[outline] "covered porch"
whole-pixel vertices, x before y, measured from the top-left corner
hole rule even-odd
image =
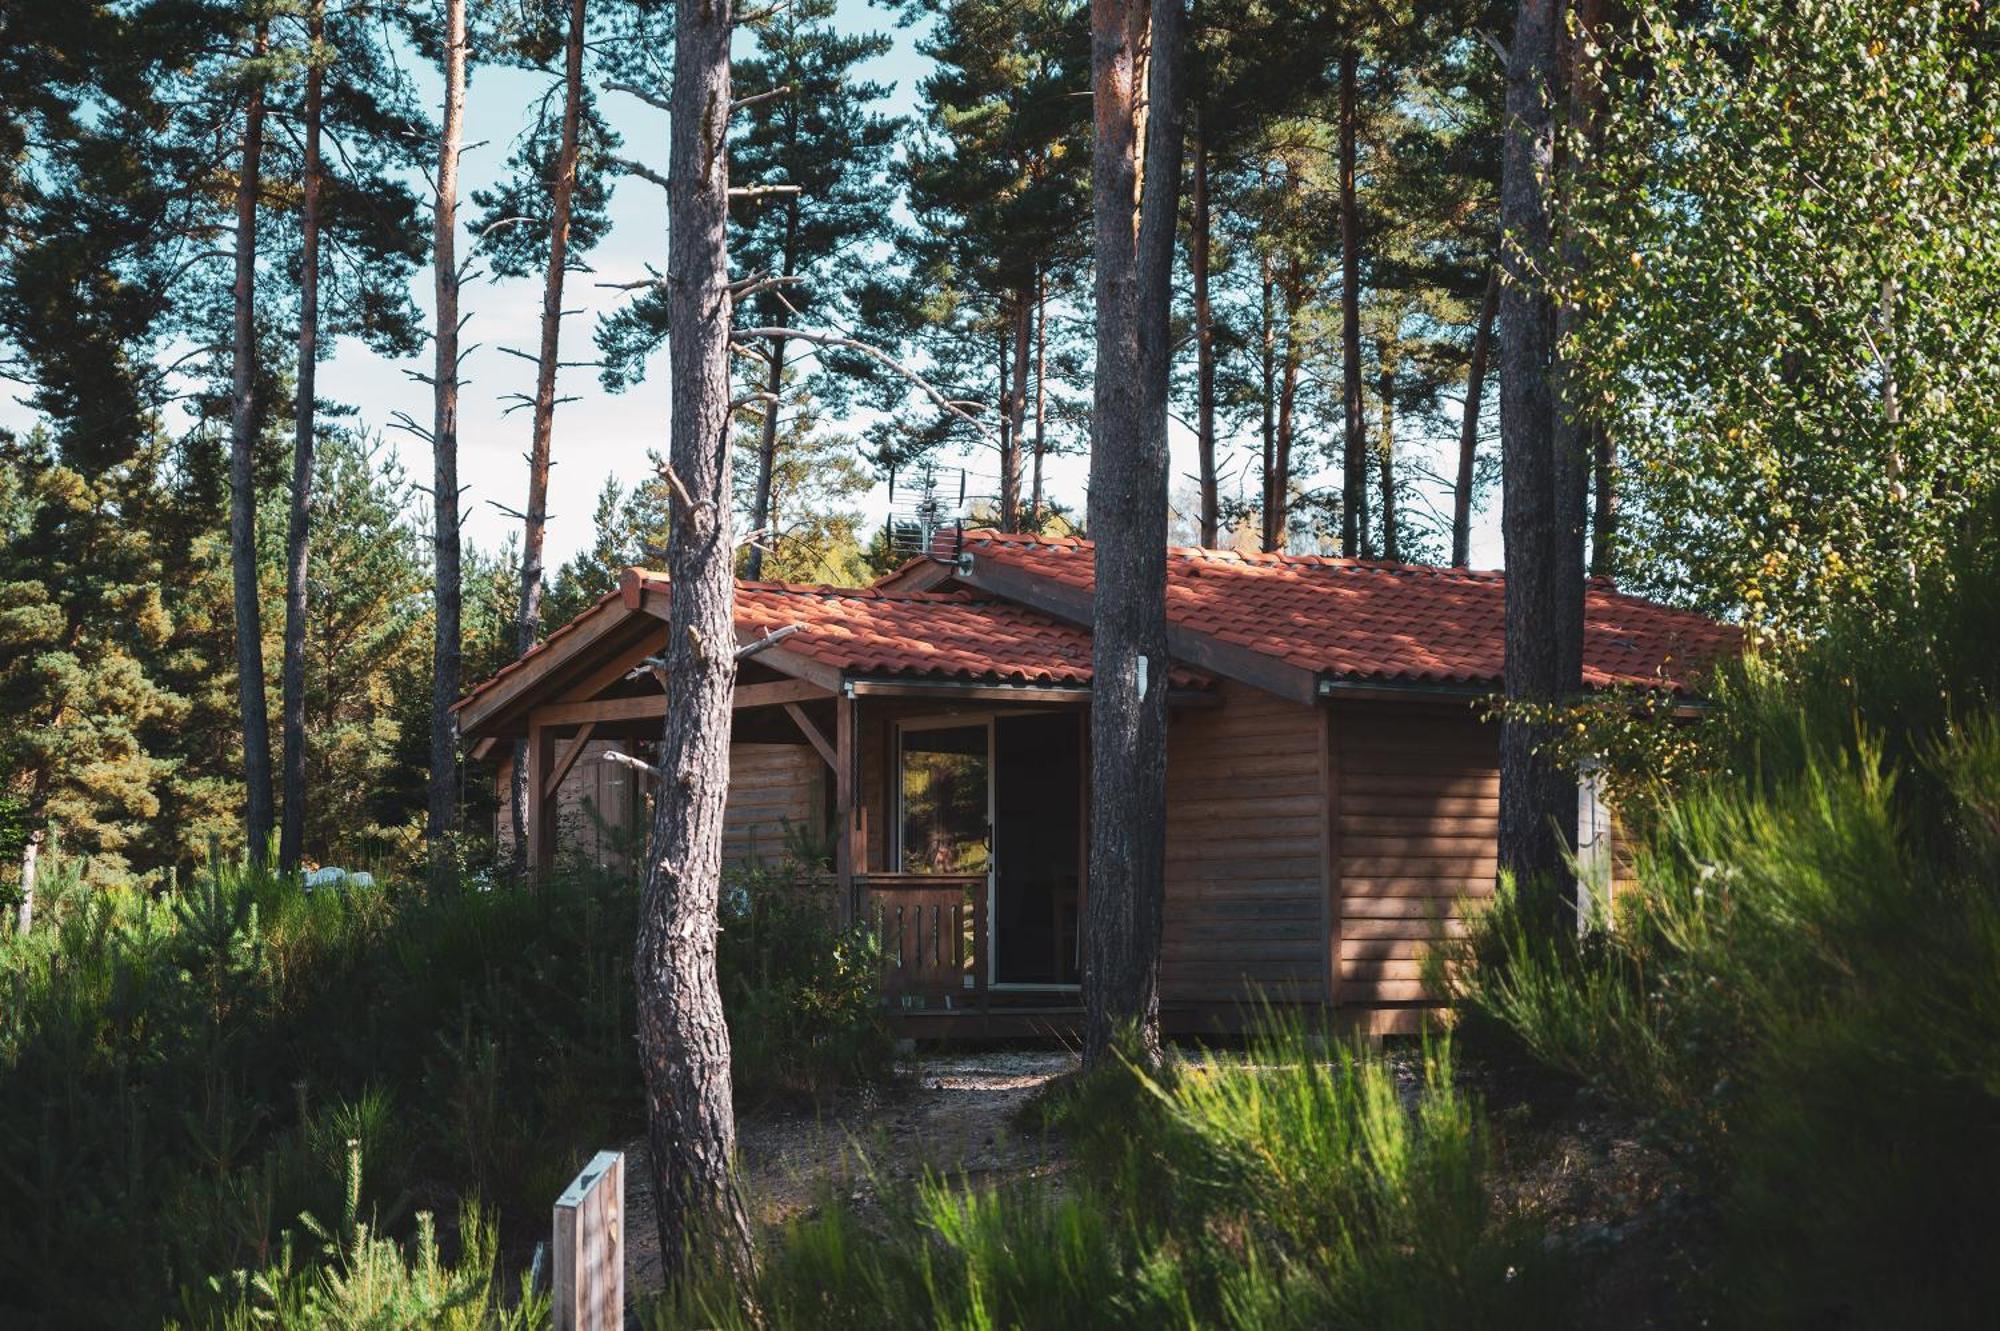
[[[949,593],[831,593],[744,585],[739,591],[739,642],[765,645],[739,662],[732,726],[732,774],[724,853],[737,863],[809,853],[822,864],[841,918],[867,921],[882,940],[884,1001],[901,1015],[966,1017],[1000,1012],[1062,1013],[1077,1008],[1087,858],[1089,651],[1086,635],[1030,610]],[[528,862],[544,873],[595,835],[599,863],[634,863],[648,824],[650,773],[607,754],[653,764],[667,699],[644,664],[665,642],[666,580],[632,573],[623,586],[461,704],[461,728],[479,756],[507,765],[519,740],[527,765]],[[1214,705],[1204,680],[1176,675],[1171,698],[1178,707]],[[883,650],[902,617],[913,621],[904,657]],[[605,825],[623,829],[606,851]],[[1031,655],[1035,678],[1019,664]]]

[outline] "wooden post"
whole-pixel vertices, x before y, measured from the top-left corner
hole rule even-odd
[[[600,1151],[557,1200],[554,1207],[553,1325],[556,1331],[622,1331],[624,1324],[624,1158],[621,1152]]]
[[[554,765],[555,735],[553,727],[538,720],[531,720],[527,750],[529,769],[528,793],[529,805],[526,823],[529,835],[528,862],[533,872],[541,874],[553,869],[559,800],[555,791],[547,788],[547,779]]]
[[[855,785],[856,701],[843,693],[837,696],[835,702],[836,724],[834,773],[836,786],[836,810],[840,825],[836,837],[835,862],[839,915],[843,923],[850,921],[854,915]]]

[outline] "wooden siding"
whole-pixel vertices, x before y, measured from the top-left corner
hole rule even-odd
[[[1481,722],[1469,709],[1427,709],[1409,705],[1337,706],[1331,718],[1330,739],[1338,795],[1334,824],[1340,879],[1337,1001],[1346,1006],[1427,999],[1419,975],[1428,941],[1463,932],[1462,903],[1490,900],[1496,869],[1498,804],[1497,728]]]
[[[784,822],[821,830],[825,764],[809,745],[740,743],[731,746],[731,784],[724,825],[724,861],[740,862],[752,854],[763,860],[776,860],[784,853]],[[645,834],[646,805],[633,783],[646,779],[630,767],[602,760],[602,754],[619,746],[618,741],[591,741],[558,788],[558,858],[580,855],[604,868],[626,868],[626,851],[639,854]],[[499,763],[496,837],[503,854],[512,846],[510,758]]]
[[[1322,759],[1323,731],[1317,709],[1224,680],[1219,708],[1176,712],[1168,727],[1166,897],[1161,980],[1163,1002],[1229,1002],[1260,994],[1276,1001],[1320,1001],[1325,995],[1327,920],[1327,808]]]
[[[737,743],[731,747],[731,780],[724,825],[724,861],[741,862],[751,858],[772,863],[784,856],[786,825],[809,830],[817,837],[824,836],[823,791],[828,768],[810,744]]]

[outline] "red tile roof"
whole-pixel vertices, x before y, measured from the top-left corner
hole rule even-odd
[[[1050,685],[1088,685],[1091,677],[1091,639],[1088,632],[1028,607],[967,591],[906,592],[768,583],[738,582],[736,616],[739,628],[765,633],[798,622],[805,629],[783,641],[786,649],[848,674],[860,676],[925,676]]]
[[[892,588],[851,588],[738,580],[735,615],[739,631],[759,634],[799,623],[804,629],[782,640],[785,649],[851,676],[940,678],[1012,684],[1087,687],[1092,679],[1090,632],[1030,607],[970,590],[899,590]],[[605,608],[624,594],[614,590],[552,633],[532,651],[477,685],[455,707],[462,708],[555,648],[594,616],[618,611]],[[666,575],[633,569],[627,572],[636,596],[670,587]],[[1200,687],[1213,681],[1197,672],[1176,669],[1171,678],[1176,687]],[[626,613],[638,613],[638,599],[626,599]]]
[[[1167,607],[1171,624],[1337,679],[1402,683],[1489,685],[1501,681],[1504,653],[1504,575],[1500,573],[1315,556],[1248,554],[1177,546],[1169,551]],[[1606,580],[1592,579],[1586,593],[1584,683],[1591,688],[1626,685],[1687,687],[1696,668],[1739,649],[1740,632],[1698,613],[1669,607],[1615,591]],[[975,531],[964,534],[964,549],[977,562],[990,560],[1083,593],[1093,586],[1093,552],[1089,541]]]

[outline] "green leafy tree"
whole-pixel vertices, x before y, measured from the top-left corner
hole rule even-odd
[[[2000,479],[2000,21],[1989,11],[1954,4],[1829,0],[1779,7],[1727,0],[1691,14],[1671,4],[1634,5],[1630,33],[1607,51],[1607,68],[1647,71],[1615,82],[1589,188],[1574,209],[1586,247],[1568,288],[1583,317],[1571,344],[1590,410],[1604,416],[1620,448],[1625,496],[1620,572],[1650,591],[1768,624],[1808,629],[1937,563],[1956,541],[1979,494]]]

